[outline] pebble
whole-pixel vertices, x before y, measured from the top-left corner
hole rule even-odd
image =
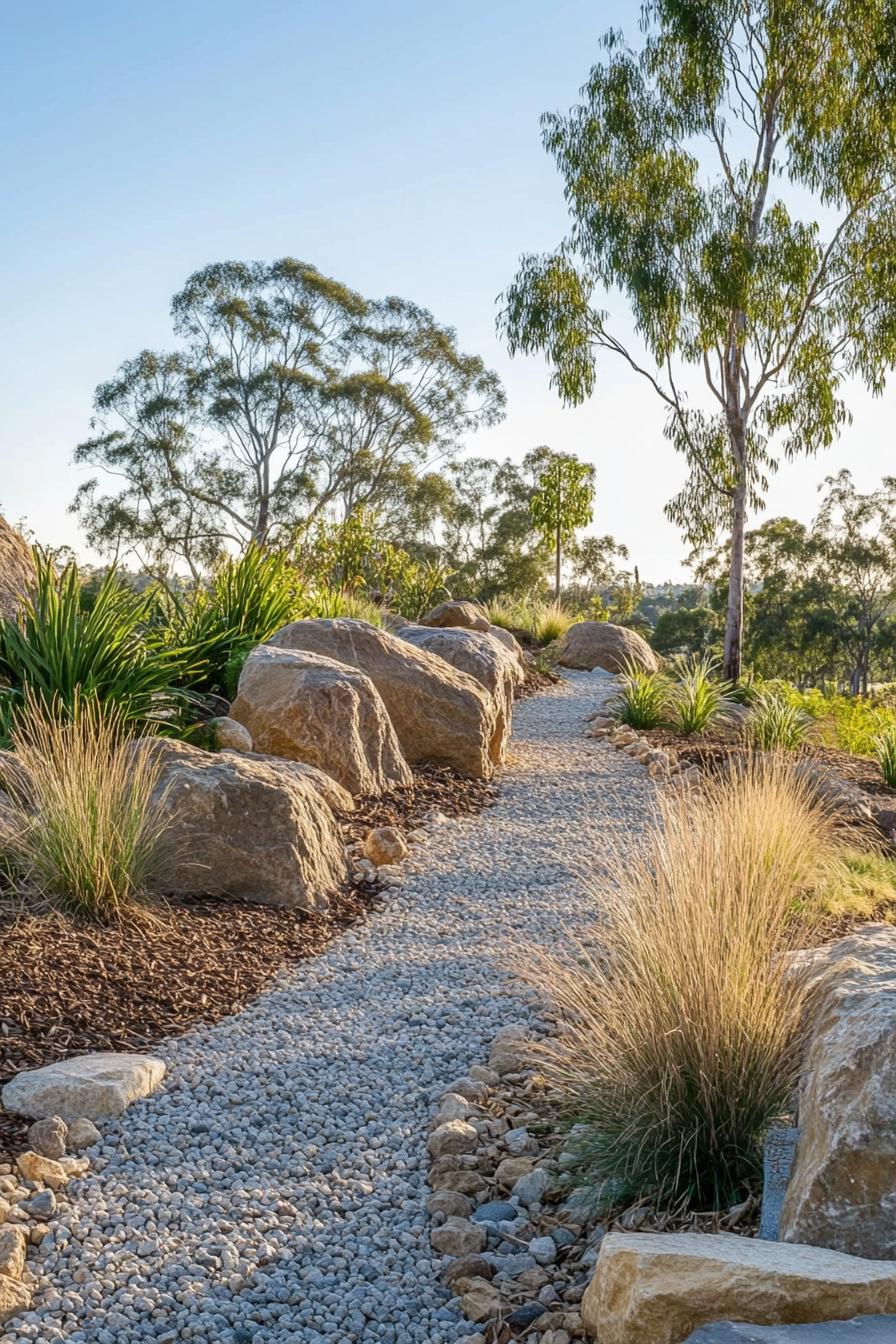
[[[473,817],[429,818],[413,852],[418,867],[366,922],[344,932],[324,953],[279,975],[267,991],[238,1014],[160,1045],[169,1073],[164,1089],[107,1123],[91,1151],[92,1168],[70,1188],[74,1211],[32,1251],[36,1288],[32,1311],[5,1326],[4,1343],[145,1344],[482,1344],[484,1331],[461,1317],[451,1290],[438,1282],[443,1259],[430,1248],[428,1123],[447,1089],[474,1105],[483,1101],[494,1076],[483,1064],[500,1027],[541,1024],[542,1005],[519,984],[507,944],[560,946],[569,929],[593,926],[592,879],[614,845],[629,844],[649,814],[656,787],[639,765],[581,736],[585,716],[616,687],[612,679],[573,672],[558,688],[515,705],[513,754],[494,806]],[[535,1257],[486,1253],[497,1275],[513,1260],[520,1272],[537,1270]],[[454,1170],[474,1191],[484,1188],[475,1170]],[[223,1268],[225,1245],[239,1256],[235,1271]],[[536,1302],[516,1310],[544,1311]]]

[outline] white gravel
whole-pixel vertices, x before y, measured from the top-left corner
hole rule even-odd
[[[613,682],[598,674],[572,674],[562,687],[517,705],[512,756],[497,804],[479,816],[437,823],[412,847],[409,878],[382,911],[318,958],[281,975],[267,992],[241,1014],[160,1047],[171,1071],[164,1092],[132,1107],[106,1138],[93,1174],[73,1188],[73,1207],[30,1260],[39,1282],[34,1311],[9,1325],[4,1340],[101,1344],[200,1341],[217,1344],[409,1344],[453,1344],[475,1330],[446,1305],[425,1208],[425,1131],[435,1095],[483,1058],[498,1027],[537,1018],[538,1003],[512,980],[524,943],[551,944],[588,915],[587,881],[609,848],[642,828],[653,786],[640,766],[583,736],[585,714],[602,701]]]

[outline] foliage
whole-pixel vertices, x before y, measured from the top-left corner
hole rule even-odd
[[[384,609],[363,595],[355,591],[343,589],[321,589],[316,592],[313,598],[305,607],[302,613],[302,618],[320,618],[324,619],[343,618],[361,620],[378,627],[382,627],[384,623]]]
[[[873,698],[856,697],[824,692],[817,689],[801,691],[786,682],[778,680],[762,683],[761,691],[775,696],[797,707],[815,721],[813,733],[821,743],[856,755],[875,756],[877,739],[896,726],[896,709],[884,702],[879,703]]]
[[[875,754],[879,763],[885,784],[891,789],[896,788],[896,725],[892,725],[876,739],[875,748]]]
[[[591,522],[594,491],[594,467],[580,461],[571,454],[555,452],[547,448],[541,448],[528,455],[536,474],[535,488],[530,499],[530,511],[533,522],[546,545],[550,544],[555,552],[554,600],[559,603],[561,590],[561,568],[564,547],[574,540],[576,530]]]
[[[0,812],[0,850],[22,890],[40,895],[67,913],[107,922],[129,917],[149,884],[165,844],[166,823],[158,803],[160,768],[147,753],[133,753],[128,747],[129,724],[116,702],[85,699],[63,706],[29,697],[12,733],[17,765],[3,779],[10,802]]]
[[[658,617],[650,638],[651,646],[663,656],[675,654],[684,655],[702,655],[710,652],[717,643],[718,629],[714,613],[704,605],[691,608],[680,608],[664,611]]]
[[[346,518],[360,507],[406,500],[416,508],[422,503],[417,473],[429,460],[452,456],[468,432],[501,419],[505,399],[498,378],[479,357],[459,351],[455,332],[416,304],[394,297],[371,302],[306,263],[288,257],[272,263],[222,262],[195,272],[172,302],[174,329],[182,344],[175,352],[142,351],[96,390],[92,437],[77,447],[75,458],[125,482],[117,494],[103,495],[98,478],[83,484],[74,503],[95,549],[107,553],[132,547],[149,569],[162,570],[175,557],[186,559],[197,579],[228,544],[242,550],[250,541],[284,543],[298,520],[338,508]]]
[[[566,1094],[569,1119],[575,1123],[566,1170],[570,1183],[597,1196],[609,1181],[622,1199],[650,1198],[663,1205],[723,1209],[743,1197],[761,1176],[763,1134],[774,1118],[788,1110],[800,1074],[803,989],[781,955],[806,932],[794,915],[798,895],[817,886],[839,854],[839,840],[832,819],[810,790],[785,769],[754,764],[742,774],[711,777],[697,797],[660,796],[658,823],[635,850],[618,855],[599,891],[601,921],[598,936],[575,947],[573,962],[543,955],[534,958],[539,984],[549,985],[560,1020],[560,1038],[546,1049],[546,1072]]]
[[[753,745],[762,750],[795,750],[804,744],[813,721],[801,707],[772,693],[760,691],[753,699],[748,723],[748,733]]]
[[[666,435],[690,468],[687,484],[667,509],[694,542],[705,543],[723,529],[728,537],[725,676],[738,679],[744,582],[741,560],[747,511],[759,507],[779,454],[813,453],[831,444],[848,415],[842,393],[845,376],[858,374],[877,392],[896,353],[893,272],[881,261],[896,240],[896,206],[891,168],[896,138],[896,107],[889,73],[890,13],[882,2],[773,5],[761,0],[694,7],[653,0],[643,10],[644,46],[633,52],[615,30],[607,34],[578,104],[566,115],[549,113],[542,120],[544,144],[560,170],[571,221],[569,235],[553,254],[524,256],[500,316],[512,351],[546,354],[553,383],[566,403],[580,403],[594,392],[598,356],[620,356],[658,397],[667,414]],[[618,289],[627,300],[638,341],[630,344],[609,328],[604,296]],[[703,382],[704,405],[694,397]]]
[[[513,600],[506,598],[499,598],[486,603],[485,610],[490,622],[523,637],[526,642],[542,646],[546,645],[560,638],[577,618],[576,614],[561,602],[547,602],[535,600]]]
[[[824,918],[843,919],[881,919],[896,920],[896,861],[875,850],[846,849],[825,871],[818,882],[799,899],[798,908],[813,920]]]
[[[624,666],[620,680],[620,688],[612,709],[619,721],[638,729],[652,729],[663,723],[669,713],[670,688],[668,680],[660,673],[647,671],[635,663],[630,662]]]
[[[705,656],[685,658],[675,671],[670,698],[670,720],[677,730],[686,735],[703,732],[723,713],[730,701],[728,684],[718,680],[718,665],[712,658]]]
[[[181,723],[195,698],[182,688],[194,680],[202,660],[193,649],[166,642],[153,627],[153,594],[136,592],[121,582],[115,569],[108,572],[86,608],[81,601],[81,576],[74,562],[57,575],[47,558],[37,555],[37,583],[16,620],[0,621],[0,730],[8,735],[29,696],[49,710],[71,716],[79,702],[94,699],[117,710],[123,724],[137,732],[154,722],[172,728]]]
[[[285,555],[252,545],[238,558],[228,558],[217,566],[209,582],[181,597],[171,592],[161,597],[159,635],[174,648],[190,650],[192,663],[199,669],[189,673],[189,683],[194,690],[234,698],[241,668],[252,647],[264,642],[281,627],[302,614],[304,599],[299,578]]]

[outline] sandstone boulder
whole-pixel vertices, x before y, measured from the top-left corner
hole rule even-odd
[[[513,704],[517,688],[523,683],[525,676],[522,666],[505,647],[486,633],[468,629],[452,628],[438,629],[417,625],[409,625],[400,631],[400,638],[415,646],[437,656],[480,683],[496,700],[502,737],[506,741],[510,734]]]
[[[294,761],[274,756],[258,756],[282,777],[287,779],[293,778],[311,787],[317,794],[334,812],[349,813],[355,810],[356,805],[352,794],[330,775],[323,770],[305,762]]]
[[[629,628],[602,621],[581,621],[570,626],[557,645],[556,660],[560,665],[575,669],[588,670],[599,668],[612,673],[620,673],[629,663],[649,672],[659,670],[659,659],[641,635]]]
[[[231,716],[249,730],[257,751],[314,765],[336,779],[351,795],[383,793],[394,787],[411,785],[412,777],[384,705],[372,681],[356,668],[310,652],[264,645],[252,650],[240,674],[237,698],[231,707]]]
[[[783,1241],[808,1243],[875,1259],[896,1260],[896,927],[874,924],[834,944],[798,956],[798,962],[813,991],[812,1025],[799,1104],[800,1140],[781,1214],[780,1235]]]
[[[489,627],[489,621],[482,611],[474,602],[467,600],[448,600],[420,617],[419,624],[423,626],[464,628],[477,631],[486,631]]]
[[[887,1262],[861,1259],[814,1247],[781,1244],[727,1234],[671,1233],[667,1234],[611,1233],[603,1239],[593,1277],[582,1300],[582,1317],[587,1331],[602,1344],[680,1344],[701,1325],[720,1320],[746,1320],[760,1324],[787,1324],[844,1319],[861,1314],[886,1313],[896,1308],[896,1266]]]
[[[155,799],[170,823],[161,862],[153,879],[156,890],[169,894],[204,894],[305,910],[326,909],[330,893],[349,875],[341,831],[331,810],[308,779],[263,758],[230,752],[210,753],[171,739],[140,739],[130,749],[151,752],[160,759],[162,770]]]
[[[32,1291],[24,1284],[3,1276],[0,1279],[0,1325],[5,1324],[17,1316],[25,1313],[30,1309],[32,1298]]]
[[[526,654],[519,642],[511,631],[501,626],[489,624],[487,633],[513,655],[525,675],[528,664]]]
[[[36,577],[36,572],[32,550],[23,537],[0,517],[0,619],[11,619],[15,617],[23,599],[33,587]]]
[[[0,1277],[15,1280],[21,1279],[25,1264],[27,1240],[24,1229],[16,1225],[8,1224],[0,1228]]]
[[[120,1115],[133,1102],[154,1092],[165,1076],[165,1065],[161,1060],[149,1055],[109,1052],[74,1057],[56,1062],[35,1070],[20,1073],[7,1083],[2,1090],[2,1105],[12,1113],[36,1119],[59,1117],[66,1121],[85,1118],[93,1120]]]
[[[362,621],[339,618],[330,620],[302,620],[283,627],[269,642],[273,646],[316,653],[362,670],[375,685],[383,701],[405,755],[411,763],[428,762],[449,766],[459,773],[476,778],[489,778],[504,756],[506,724],[502,722],[497,702],[472,677],[403,639]]]

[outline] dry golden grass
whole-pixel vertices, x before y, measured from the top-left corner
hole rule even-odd
[[[799,899],[818,888],[839,858],[842,843],[835,821],[784,765],[752,763],[741,773],[710,780],[699,797],[672,795],[661,799],[659,824],[636,851],[611,866],[610,880],[597,893],[605,922],[595,932],[602,952],[582,944],[571,960],[537,958],[534,974],[550,991],[561,1022],[560,1034],[547,1050],[544,1068],[567,1095],[570,1117],[582,1125],[574,1133],[573,1183],[598,1192],[606,1181],[619,1197],[653,1197],[665,1206],[722,1207],[741,1196],[759,1170],[763,1133],[775,1116],[789,1109],[799,1072],[804,992],[780,954],[800,942],[813,902]]]
[[[159,768],[149,752],[131,753],[120,715],[92,699],[78,702],[73,718],[44,710],[36,700],[30,703],[12,737],[18,768],[8,775],[9,801],[0,812],[0,852],[19,890],[39,896],[64,911],[107,922],[136,914],[165,842],[166,822],[152,798],[159,782]]]

